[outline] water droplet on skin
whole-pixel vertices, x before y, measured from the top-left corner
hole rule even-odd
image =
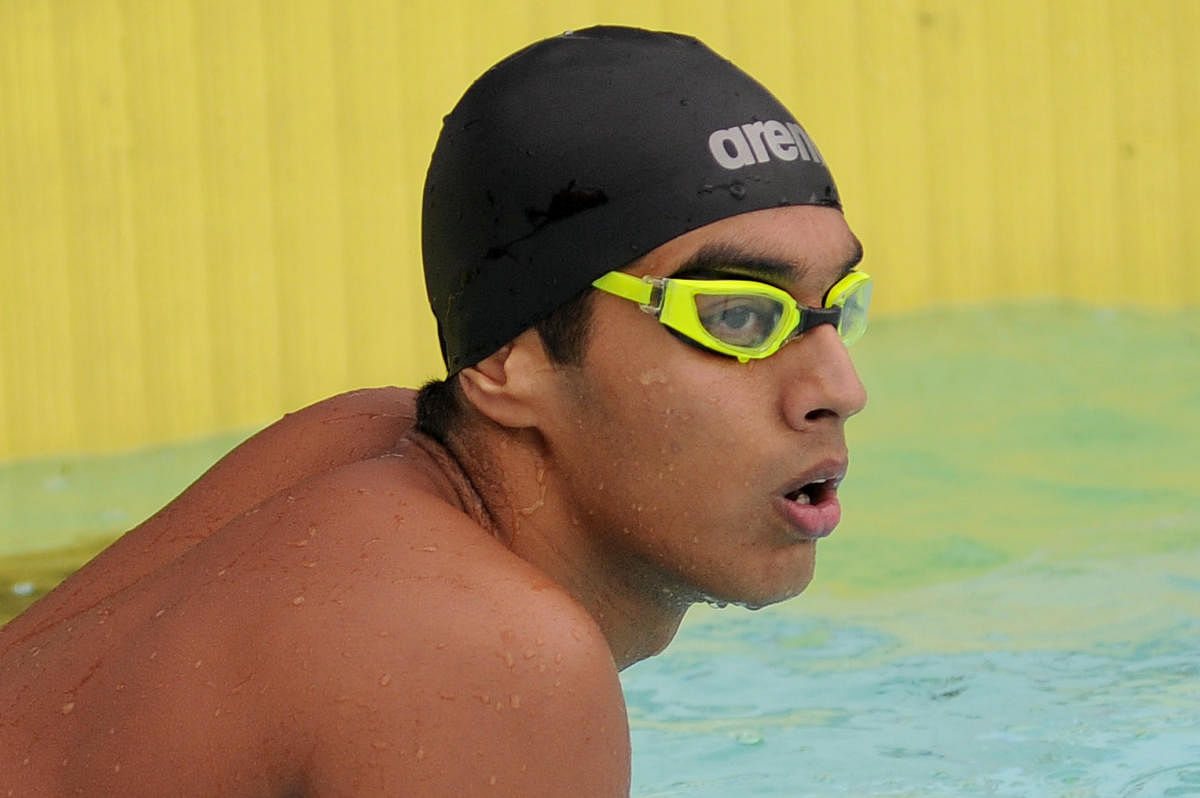
[[[510,706],[515,709],[520,708],[520,697],[517,693],[510,696]]]
[[[67,702],[62,705],[61,709],[61,713],[65,715],[70,714],[74,710],[75,706],[75,702]]]
[[[202,665],[202,660],[198,660],[194,663],[193,668],[195,669],[199,669]]]
[[[663,384],[667,383],[666,373],[659,369],[651,369],[642,373],[639,377],[640,384],[644,386],[649,386],[653,384]]]
[[[426,753],[424,747],[419,747],[415,755],[417,760],[424,760]]]
[[[390,673],[385,673],[380,677],[379,682],[379,686],[386,686],[390,684],[392,677]]]
[[[292,604],[297,606],[302,604],[305,602],[305,598],[302,596],[297,596],[292,600]]]

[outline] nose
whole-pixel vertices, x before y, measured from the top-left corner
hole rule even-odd
[[[783,413],[788,424],[795,429],[800,430],[822,421],[830,420],[842,422],[861,411],[867,403],[867,394],[846,348],[833,325],[823,324],[804,333],[799,339],[784,347],[775,357],[784,358],[787,365],[787,385],[783,397]]]

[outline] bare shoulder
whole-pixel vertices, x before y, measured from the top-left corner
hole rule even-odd
[[[352,465],[314,487],[318,507],[341,507],[336,514],[319,511],[306,518],[316,530],[302,557],[338,556],[324,579],[309,567],[306,584],[293,587],[302,604],[289,606],[285,592],[276,603],[287,610],[272,624],[276,650],[305,650],[302,661],[276,661],[293,697],[305,699],[286,709],[301,721],[296,738],[305,759],[302,781],[316,794],[392,795],[627,796],[629,788],[629,734],[619,679],[606,640],[588,613],[563,590],[484,532],[474,521],[433,492],[410,488],[395,457]],[[338,525],[337,554],[316,542],[328,522]]]
[[[66,627],[53,627],[24,642],[0,668],[16,678],[12,691],[0,690],[0,703],[21,722],[8,759],[45,767],[21,777],[51,793],[79,783],[112,794],[162,794],[172,784],[189,785],[177,794],[371,796],[627,796],[629,787],[629,737],[618,677],[605,640],[587,612],[552,581],[506,549],[451,500],[416,452],[348,463],[286,489]],[[37,738],[45,756],[31,755]]]
[[[517,599],[511,609],[450,591],[443,599],[458,602],[457,613],[430,612],[425,619],[386,635],[362,635],[363,662],[351,668],[334,648],[314,669],[337,675],[336,688],[311,704],[308,729],[313,733],[311,764],[305,780],[318,794],[397,795],[426,796],[494,794],[501,796],[628,796],[629,784],[629,734],[619,682],[605,643],[584,619],[572,619],[573,608],[554,606],[555,601]],[[378,781],[363,785],[368,775]]]
[[[6,639],[25,635],[87,610],[172,561],[244,513],[280,491],[348,463],[375,458],[393,449],[412,428],[415,416],[415,392],[398,388],[376,388],[346,392],[290,413],[237,446],[165,507],[114,543],[26,613],[0,630],[0,652],[4,651]]]
[[[214,528],[279,491],[304,479],[348,463],[376,457],[394,447],[412,427],[415,417],[415,393],[401,388],[376,388],[352,391],[334,396],[288,414],[249,438],[216,463],[180,497],[195,518]]]

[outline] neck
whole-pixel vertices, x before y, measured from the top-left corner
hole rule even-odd
[[[442,456],[461,477],[450,482],[469,487],[469,495],[458,494],[462,507],[514,553],[544,573],[585,608],[605,636],[615,662],[620,670],[662,651],[676,633],[691,600],[662,586],[662,579],[643,573],[646,569],[604,543],[611,536],[600,534],[571,510],[554,465],[535,438],[527,433],[497,429],[473,430],[449,440]]]

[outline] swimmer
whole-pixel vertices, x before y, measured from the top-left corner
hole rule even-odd
[[[864,330],[871,283],[824,159],[794,116],[758,83],[693,38],[601,26],[541,41],[507,58],[475,81],[446,119],[428,170],[423,205],[423,265],[448,376],[419,390],[377,389],[337,396],[287,416],[237,447],[177,498],[0,631],[0,796],[495,796],[605,798],[630,794],[630,741],[618,672],[668,646],[689,606],[705,600],[759,607],[800,594],[812,577],[816,547],[840,520],[837,488],[848,467],[843,425],[867,400],[845,347]]]

